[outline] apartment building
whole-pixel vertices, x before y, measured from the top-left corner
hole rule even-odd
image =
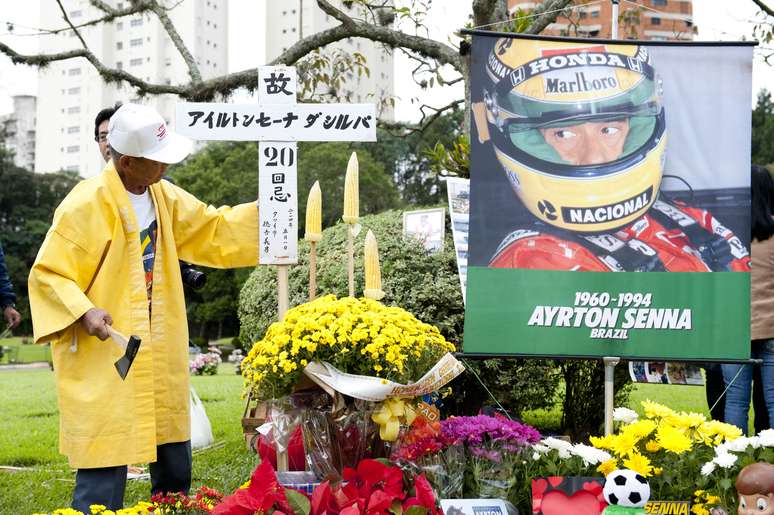
[[[357,52],[365,57],[370,76],[349,73],[342,90],[345,94],[349,94],[348,100],[354,103],[382,103],[378,111],[380,119],[390,121],[394,120],[394,110],[390,104],[385,104],[382,100],[393,98],[395,92],[394,83],[394,56],[381,45],[363,38],[349,38],[324,47],[323,52],[331,53],[335,48],[350,54]],[[266,59],[269,63],[301,38],[337,26],[340,22],[323,12],[317,5],[316,0],[294,0],[272,1],[266,0]],[[358,7],[351,2],[334,0],[332,4],[343,11],[356,16]]]
[[[35,172],[48,172],[62,169],[78,171],[85,178],[101,172],[103,165],[94,137],[94,119],[98,111],[117,102],[140,101],[154,106],[170,124],[174,125],[174,107],[179,98],[173,95],[152,96],[139,100],[135,89],[125,85],[105,84],[92,65],[84,59],[73,59],[54,63],[40,70],[37,109],[37,139],[35,149]],[[167,84],[185,83],[189,80],[188,67],[157,17],[153,13],[119,18],[110,23],[85,27],[79,30],[90,50],[108,67],[122,69],[148,82]],[[197,63],[204,79],[225,74],[228,69],[228,0],[187,0],[183,2],[164,0],[170,19]],[[86,0],[62,0],[71,21],[76,25],[101,17],[105,14]],[[68,30],[53,36],[41,37],[41,53],[58,52],[82,46],[73,32]],[[41,0],[41,27],[60,28],[64,23],[59,9],[52,9],[50,0]],[[129,1],[105,0],[108,5],[120,9],[129,5]]]
[[[692,40],[695,33],[693,22],[693,0],[639,0],[635,1],[621,0],[619,4],[619,38],[657,41],[676,40]],[[612,0],[597,1],[581,0],[574,3],[569,16],[560,16],[541,33],[547,35],[611,39],[612,35]],[[519,9],[526,10],[532,9],[541,2],[514,0],[508,0],[508,7],[513,17]]]
[[[27,170],[33,170],[35,162],[36,108],[36,97],[31,95],[17,95],[12,97],[13,105],[13,112],[6,115],[0,116],[0,135],[3,139],[3,143],[7,149],[14,153],[14,164]]]

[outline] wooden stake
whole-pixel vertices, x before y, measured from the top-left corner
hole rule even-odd
[[[347,224],[348,236],[348,277],[349,297],[355,297],[354,278],[354,233],[352,224]]]
[[[278,285],[278,321],[283,321],[285,314],[289,308],[288,281],[288,265],[276,265],[277,269]]]
[[[310,254],[309,277],[309,301],[315,300],[316,296],[316,269],[317,263],[316,242],[310,242]]]

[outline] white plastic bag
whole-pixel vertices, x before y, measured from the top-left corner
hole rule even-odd
[[[202,402],[192,387],[190,389],[190,405],[191,427],[191,447],[194,449],[206,447],[213,443],[214,439],[210,422],[207,416]]]

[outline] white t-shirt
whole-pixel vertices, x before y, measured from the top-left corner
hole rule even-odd
[[[149,302],[150,303],[152,293],[153,275],[153,268],[155,257],[155,253],[157,233],[157,225],[154,206],[152,198],[147,187],[143,194],[137,195],[127,191],[127,194],[134,209],[138,224],[140,239],[143,267],[145,274],[146,289]]]

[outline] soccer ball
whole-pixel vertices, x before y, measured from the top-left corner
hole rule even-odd
[[[603,491],[603,495],[608,504],[626,507],[644,507],[650,496],[650,487],[648,482],[645,477],[632,470],[624,469],[616,470],[607,475]]]

